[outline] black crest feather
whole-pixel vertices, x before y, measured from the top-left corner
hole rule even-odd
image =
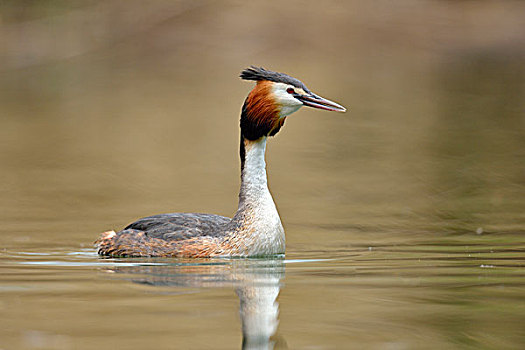
[[[308,89],[301,81],[286,74],[272,71],[259,67],[251,66],[241,72],[240,77],[245,80],[250,80],[259,81],[264,80],[276,82],[281,83],[289,84],[302,89],[309,94],[310,92]]]

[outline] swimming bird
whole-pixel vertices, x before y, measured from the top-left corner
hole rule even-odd
[[[267,138],[277,134],[288,116],[304,106],[330,111],[346,112],[343,106],[314,94],[301,81],[286,74],[272,71],[259,67],[252,66],[241,72],[240,78],[257,82],[242,106],[240,122],[240,145],[241,179],[238,209],[232,218],[212,214],[190,213],[176,213],[156,215],[143,218],[131,223],[119,232],[111,231],[104,232],[95,243],[100,255],[119,257],[244,257],[278,255],[285,253],[285,233],[277,210],[267,184],[265,153]]]

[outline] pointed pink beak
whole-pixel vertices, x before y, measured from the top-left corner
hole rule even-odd
[[[294,96],[306,106],[329,111],[346,112],[346,108],[332,101],[326,99],[312,93],[308,95],[302,95]]]

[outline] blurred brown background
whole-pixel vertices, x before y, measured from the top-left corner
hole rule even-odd
[[[191,211],[231,215],[236,210],[239,181],[238,122],[242,102],[254,83],[239,80],[239,72],[251,64],[291,74],[305,82],[310,89],[349,108],[344,115],[305,108],[288,118],[285,127],[268,145],[267,160],[270,184],[287,234],[286,277],[279,297],[280,309],[276,348],[363,349],[523,348],[525,343],[523,299],[525,204],[525,1],[196,1],[0,0],[0,313],[0,348],[74,349],[113,348],[238,348],[241,343],[238,298],[230,286],[194,289],[182,286],[167,288],[148,286],[148,274],[177,283],[194,278],[193,269],[154,269],[137,261],[100,259],[91,244],[103,230],[118,229],[141,216],[166,212]],[[206,282],[229,272],[229,265],[216,264],[219,275],[208,262],[200,266]],[[273,277],[279,286],[280,273]]]
[[[270,185],[293,244],[309,238],[294,236],[293,225],[336,226],[384,231],[393,230],[456,232],[523,230],[525,183],[525,3],[517,1],[286,1],[248,2],[236,1],[3,1],[0,8],[0,165],[0,207],[7,234],[37,236],[43,225],[62,241],[66,232],[70,243],[86,242],[103,229],[117,228],[141,215],[174,211],[200,211],[231,215],[235,210],[238,185],[238,118],[241,104],[252,84],[238,79],[239,71],[252,64],[288,73],[304,81],[314,91],[348,107],[347,114],[333,114],[304,109],[290,118],[282,132],[269,144],[268,159]]]

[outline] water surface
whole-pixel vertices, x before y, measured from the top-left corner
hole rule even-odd
[[[272,348],[279,349],[516,349],[525,347],[525,72],[525,8],[522,2],[386,2],[374,6],[372,2],[264,3],[157,1],[145,7],[141,1],[30,2],[6,1],[0,5],[0,297],[0,349],[94,349],[99,347],[137,349]],[[102,231],[121,228],[138,217],[167,212],[206,212],[229,216],[236,210],[239,181],[238,121],[241,104],[252,84],[238,80],[239,71],[252,63],[284,71],[301,79],[314,91],[349,108],[345,115],[304,109],[289,117],[282,131],[268,143],[269,183],[286,229],[287,256],[273,259],[111,259],[98,257],[92,243]]]

